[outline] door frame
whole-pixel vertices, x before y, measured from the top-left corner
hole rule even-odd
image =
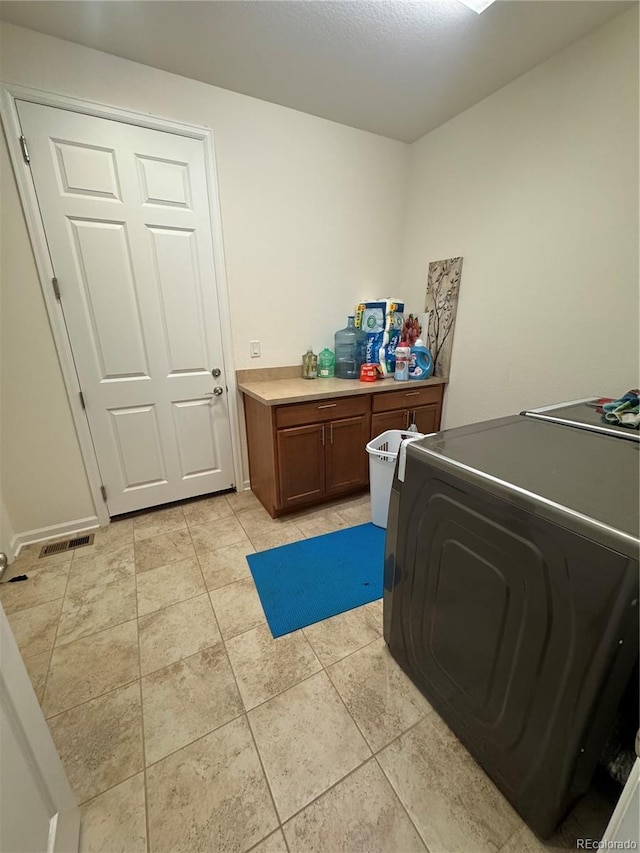
[[[86,413],[81,404],[79,383],[61,302],[56,299],[52,285],[54,274],[30,166],[24,160],[20,142],[21,130],[16,101],[21,100],[145,128],[167,132],[201,141],[203,145],[212,235],[217,295],[230,424],[234,476],[238,492],[244,488],[238,408],[238,399],[231,331],[231,318],[223,240],[220,203],[213,134],[210,128],[182,123],[154,116],[0,81],[0,113],[36,265],[45,304],[50,323],[74,423],[98,520],[101,526],[110,522],[106,503],[101,496],[102,481]]]

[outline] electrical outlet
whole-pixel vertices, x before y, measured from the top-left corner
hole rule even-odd
[[[261,357],[261,346],[260,341],[250,341],[250,358],[257,358]]]

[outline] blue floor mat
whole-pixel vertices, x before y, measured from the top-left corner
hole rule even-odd
[[[383,578],[385,530],[368,523],[246,556],[249,564],[271,632],[277,637],[380,598],[383,590]]]

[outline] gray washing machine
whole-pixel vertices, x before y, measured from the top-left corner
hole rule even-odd
[[[597,398],[589,398],[561,403],[550,406],[522,411],[522,415],[560,425],[589,430],[632,441],[640,442],[640,431],[614,423],[606,422],[598,410]]]
[[[445,431],[411,442],[401,451],[391,496],[385,555],[384,634],[391,653],[536,834],[549,836],[579,796],[586,791],[638,658],[639,444],[598,430],[568,427],[544,418],[520,415]]]

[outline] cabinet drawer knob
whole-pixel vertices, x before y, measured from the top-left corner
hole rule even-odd
[[[411,392],[407,392],[406,391],[405,396],[415,396],[419,395],[420,392],[418,391],[415,391]]]
[[[323,409],[335,407],[338,405],[335,403],[330,403],[332,404],[326,404],[320,405],[319,404],[318,409]]]

